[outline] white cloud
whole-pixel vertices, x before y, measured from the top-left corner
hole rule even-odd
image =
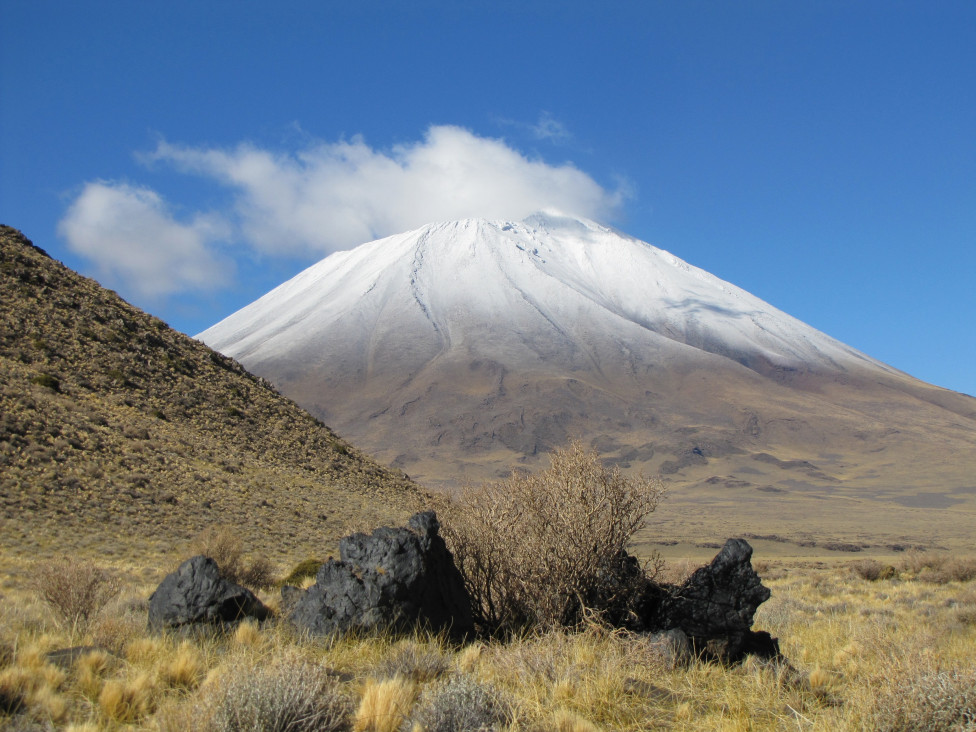
[[[87,183],[59,223],[58,229],[72,250],[96,263],[100,277],[142,297],[157,298],[183,291],[211,289],[226,284],[234,266],[215,255],[211,246],[229,233],[227,225],[217,216],[196,214],[188,224],[176,221],[159,195],[150,189],[119,183],[97,181]]]
[[[571,139],[572,135],[562,122],[556,120],[549,112],[542,112],[537,123],[531,127],[532,132],[538,139],[545,139],[555,144],[565,143]]]
[[[627,194],[623,189],[610,193],[570,163],[552,165],[526,157],[501,140],[481,137],[455,126],[432,126],[422,141],[398,145],[389,151],[375,150],[359,137],[335,143],[315,142],[293,153],[275,153],[245,143],[230,150],[174,145],[163,141],[144,160],[166,162],[183,171],[209,177],[235,191],[235,214],[244,238],[258,251],[274,255],[322,255],[435,221],[474,217],[520,219],[542,208],[553,208],[602,220],[616,213]],[[550,120],[550,133],[556,134],[561,126]]]
[[[161,195],[149,188],[117,182],[87,182],[59,222],[59,231],[72,250],[90,259],[98,269],[98,276],[130,296],[155,299],[182,292],[211,292],[230,285],[236,268],[220,242],[238,241],[265,257],[313,259],[384,236],[416,228],[430,222],[475,217],[518,220],[540,209],[556,209],[596,219],[612,218],[630,193],[625,185],[609,192],[570,163],[555,165],[527,157],[500,139],[484,138],[455,126],[431,126],[422,140],[401,144],[385,151],[370,147],[361,137],[337,142],[310,140],[303,147],[282,153],[243,143],[232,149],[187,146],[160,142],[154,151],[139,156],[144,163],[161,163],[211,181],[229,191],[231,202],[226,211],[176,217]],[[550,120],[551,135],[562,129]]]

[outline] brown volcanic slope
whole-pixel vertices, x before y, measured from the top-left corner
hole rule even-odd
[[[401,521],[424,500],[424,493],[400,471],[383,468],[238,364],[133,307],[108,290],[55,262],[13,228],[0,227],[0,533],[5,551],[28,557],[75,549],[125,557],[184,549],[189,538],[211,524],[232,525],[253,549],[287,561],[322,555],[347,528]]]
[[[779,535],[799,542],[962,546],[976,533],[976,399],[928,385],[844,346],[742,291],[645,244],[583,220],[536,217],[521,223],[466,221],[432,225],[330,257],[199,336],[237,359],[386,463],[402,467],[423,484],[444,486],[502,476],[517,467],[534,468],[551,448],[578,437],[624,468],[664,476],[672,495],[650,526],[644,540],[712,541],[736,534]]]

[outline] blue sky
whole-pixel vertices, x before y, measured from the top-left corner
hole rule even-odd
[[[932,383],[976,395],[976,2],[850,2],[451,2],[99,2],[0,0],[0,222],[19,228],[50,253],[190,335],[204,329],[331,251],[437,219],[476,215],[515,217],[526,207],[548,203],[596,217],[701,267],[868,354]]]

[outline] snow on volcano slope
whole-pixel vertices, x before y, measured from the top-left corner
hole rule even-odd
[[[474,219],[433,224],[328,257],[197,336],[210,346],[239,360],[346,436],[383,459],[429,481],[487,474],[473,464],[501,473],[574,437],[584,437],[622,461],[652,469],[691,470],[699,457],[741,454],[829,455],[838,466],[860,464],[849,457],[851,449],[880,454],[897,448],[906,463],[928,470],[920,454],[956,454],[973,442],[958,438],[957,420],[969,431],[976,423],[976,401],[917,381],[825,335],[746,292],[659,249],[588,220],[548,213],[513,222]]]
[[[655,247],[583,219],[537,214],[520,223],[470,220],[434,224],[330,256],[198,336],[209,345],[248,364],[277,360],[341,355],[332,344],[337,334],[343,346],[356,345],[369,362],[394,347],[400,358],[414,365],[452,349],[487,350],[496,358],[499,341],[515,340],[503,347],[512,367],[529,366],[554,358],[576,370],[585,366],[588,327],[618,341],[622,353],[646,343],[656,350],[667,348],[667,341],[730,357],[748,366],[842,369],[853,361],[881,365],[747,293]],[[595,363],[621,354],[590,354]]]

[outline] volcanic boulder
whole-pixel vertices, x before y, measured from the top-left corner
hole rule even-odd
[[[729,539],[710,564],[697,569],[681,586],[669,587],[651,623],[662,629],[680,628],[691,640],[697,652],[704,657],[729,662],[739,660],[747,653],[768,657],[779,656],[778,642],[767,633],[751,631],[756,609],[770,597],[770,590],[764,586],[751,564],[752,548],[744,539]]]
[[[183,562],[176,571],[166,576],[149,599],[149,626],[155,630],[180,628],[189,626],[210,625],[222,627],[249,618],[264,620],[270,615],[269,609],[248,589],[223,579],[214,560],[202,555],[197,555]]]
[[[340,560],[330,559],[318,571],[315,583],[298,598],[289,616],[296,626],[313,634],[322,635],[350,630],[372,631],[381,629],[407,631],[420,626],[435,631],[447,630],[452,636],[461,637],[471,634],[474,628],[470,598],[451,554],[439,533],[439,524],[433,511],[414,514],[408,522],[409,528],[379,528],[368,535],[357,533],[340,540]]]

